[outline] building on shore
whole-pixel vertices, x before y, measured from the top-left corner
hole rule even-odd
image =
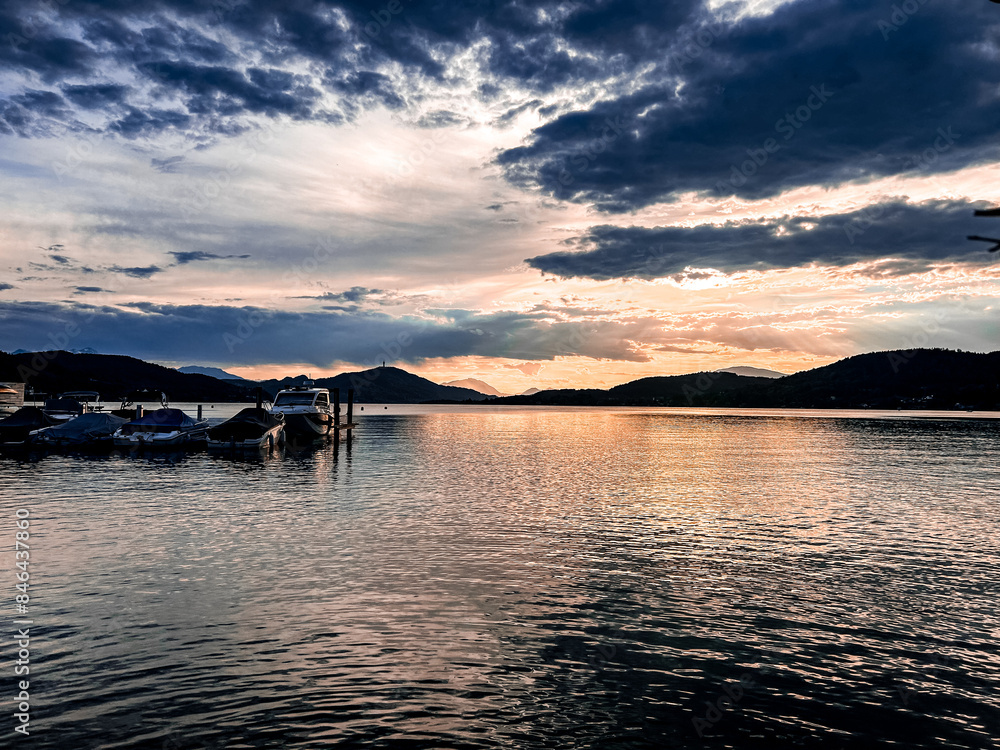
[[[17,382],[0,382],[0,411],[12,411],[24,406],[25,383]]]

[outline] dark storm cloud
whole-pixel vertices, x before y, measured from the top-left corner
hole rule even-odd
[[[13,289],[16,287],[14,285],[4,282],[0,282],[0,291],[4,291],[8,290]]]
[[[503,152],[498,159],[510,179],[567,200],[590,202],[607,211],[627,211],[670,199],[687,190],[760,199],[800,185],[827,185],[907,172],[948,170],[997,157],[994,123],[1000,118],[1000,98],[982,95],[1000,85],[1000,69],[991,62],[1000,9],[986,2],[963,7],[915,1],[904,7],[868,0],[802,0],[781,6],[770,16],[743,19],[739,24],[709,23],[677,36],[654,61],[656,69],[637,90],[606,98],[584,111],[568,113],[536,129],[526,145]],[[625,16],[626,23],[637,24],[638,15]]]
[[[68,303],[0,302],[0,347],[50,349],[52,338],[74,325],[79,327],[76,347],[88,346],[107,353],[125,353],[147,359],[201,359],[242,364],[305,362],[327,367],[336,360],[363,363],[388,359],[415,363],[428,358],[470,355],[507,357],[530,360],[547,360],[572,354],[599,359],[642,361],[649,359],[630,342],[652,335],[656,322],[552,322],[543,315],[508,312],[489,314],[464,313],[447,318],[392,317],[384,314],[330,312],[296,313],[260,309],[197,305],[173,306],[141,302],[125,305],[129,309]]]
[[[947,260],[986,262],[990,257],[964,238],[972,224],[973,205],[963,202],[933,201],[917,204],[898,201],[869,206],[854,212],[816,217],[788,216],[773,220],[736,222],[692,227],[639,227],[595,226],[575,242],[585,250],[577,252],[556,252],[528,259],[527,264],[544,272],[568,278],[577,277],[605,280],[617,278],[650,279],[683,275],[685,267],[712,268],[725,272],[802,266],[810,264],[839,267],[881,258],[899,259],[879,265],[879,275],[902,275],[926,270],[933,263]]]
[[[177,265],[184,265],[192,262],[222,259],[245,259],[251,257],[249,254],[243,254],[237,255],[233,254],[227,255],[221,255],[204,251],[172,251],[167,254],[174,256]]]
[[[107,291],[100,287],[90,286],[76,286],[74,294],[97,293]]]
[[[617,0],[576,3],[503,0],[471,4],[392,0],[382,4],[349,0],[331,3],[312,0],[195,3],[188,0],[148,0],[139,3],[74,1],[46,5],[0,0],[0,37],[16,40],[0,49],[0,67],[14,71],[26,81],[46,83],[79,110],[108,112],[110,129],[129,139],[182,127],[192,136],[241,132],[251,115],[338,122],[372,106],[403,107],[420,98],[427,85],[448,87],[459,83],[449,63],[476,43],[482,79],[479,95],[488,99],[505,97],[511,83],[543,94],[562,84],[586,86],[613,73],[624,74],[660,54],[665,42],[699,5],[692,0],[670,3]],[[31,121],[44,116],[45,102],[33,101],[0,119],[0,129],[27,137],[59,134]],[[443,110],[423,116],[422,125],[432,127],[466,121],[461,115]],[[530,97],[521,107],[542,106],[542,101]],[[75,126],[74,118],[63,111],[63,126]]]
[[[128,87],[116,84],[91,84],[89,85],[68,85],[61,87],[62,92],[67,99],[84,109],[101,109],[124,102],[128,92]]]

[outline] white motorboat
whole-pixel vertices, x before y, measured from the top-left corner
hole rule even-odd
[[[280,391],[275,398],[272,409],[272,413],[284,415],[286,433],[291,437],[315,438],[328,435],[334,423],[334,416],[330,402],[329,389],[314,387],[313,381],[305,381],[305,384]]]

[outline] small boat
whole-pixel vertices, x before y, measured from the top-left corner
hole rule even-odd
[[[89,412],[63,423],[53,426],[39,429],[31,433],[32,444],[49,447],[100,448],[113,446],[113,434],[126,423],[126,419],[105,413]]]
[[[330,403],[329,389],[314,387],[312,381],[305,381],[305,384],[280,391],[275,398],[271,412],[284,414],[285,430],[290,437],[316,438],[328,435],[334,423],[334,418]]]
[[[30,440],[30,434],[35,431],[58,423],[40,408],[33,406],[26,406],[19,409],[14,413],[0,421],[0,447],[21,447],[27,445]]]
[[[208,429],[208,422],[204,420],[198,421],[178,409],[168,408],[161,408],[124,424],[113,434],[114,446],[132,448],[195,447],[205,443]]]
[[[208,449],[250,450],[271,449],[284,442],[284,416],[281,412],[275,413],[259,407],[251,407],[242,410],[232,418],[208,429]]]
[[[82,404],[85,413],[90,412],[98,412],[103,410],[104,406],[99,393],[94,391],[73,391],[60,394],[60,399],[72,399]]]
[[[66,422],[84,413],[85,410],[83,404],[72,398],[60,396],[58,398],[44,400],[43,412],[56,422]]]
[[[166,394],[160,391],[145,389],[132,391],[122,398],[119,408],[112,410],[112,414],[128,419],[135,419],[136,411],[136,406],[143,402],[150,403],[160,403],[162,408],[168,408],[169,402]]]

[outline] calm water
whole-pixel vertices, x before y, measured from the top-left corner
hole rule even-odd
[[[15,508],[31,512],[31,736],[15,736],[13,652],[8,649],[0,746],[35,748],[356,748],[1000,747],[1000,421],[786,416],[601,409],[464,409],[366,406],[354,446],[289,449],[266,460],[236,460],[210,455],[0,457],[4,547],[13,548]],[[4,554],[6,643],[13,641],[14,554]],[[221,405],[209,417],[236,411]]]

